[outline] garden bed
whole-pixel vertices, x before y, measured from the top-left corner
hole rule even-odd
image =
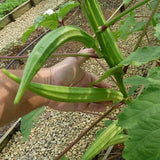
[[[36,5],[43,0],[25,0],[17,1],[19,0],[12,2],[14,1],[6,1],[8,0],[4,1],[4,2],[0,4],[0,29],[4,28],[7,24],[14,21],[23,14],[27,11],[32,7]]]
[[[28,158],[31,159],[51,159],[66,147],[70,142],[74,140],[77,135],[93,121],[99,117],[93,114],[77,113],[63,113],[46,108],[46,109],[41,118],[39,124],[35,126],[32,131],[32,135],[28,141],[24,142],[21,141],[21,136],[19,132],[15,135],[14,135],[12,140],[8,144],[6,148],[2,152],[0,158],[3,159],[11,158],[24,159]],[[103,122],[99,124],[88,134],[72,149],[66,155],[71,159],[78,160],[84,152],[87,147],[95,137],[94,136],[97,130],[103,126]],[[92,34],[92,32],[87,23],[79,8],[76,8],[66,17],[65,24],[76,25],[81,27],[88,32]],[[45,32],[45,28],[41,28],[34,32],[25,45],[13,46],[13,48],[1,53],[3,55],[15,55],[23,49],[27,45],[36,38],[38,34]],[[100,77],[104,72],[94,59],[91,59],[85,63],[83,67],[88,71],[96,74]],[[58,53],[77,53],[82,46],[80,43],[71,42],[68,44],[66,44],[56,51]],[[116,7],[117,1],[103,1],[102,6],[105,15],[108,19],[116,9],[121,3],[119,0],[119,3]],[[121,41],[119,45],[124,48],[133,49],[139,34],[130,35],[129,40],[130,44]],[[113,155],[111,151],[110,160],[122,160],[121,153],[123,145],[114,146]],[[127,76],[134,75],[137,71],[141,75],[146,74],[149,67],[151,66],[144,66],[137,68],[130,68],[128,72]],[[10,68],[15,69],[24,68],[26,61],[21,61],[17,60],[15,64]],[[48,67],[62,60],[58,58],[50,58],[46,63],[44,67]],[[121,110],[117,109],[111,116],[114,118]],[[7,65],[9,61],[4,59],[2,64]],[[122,50],[125,56],[128,55],[128,51]],[[110,79],[109,82],[113,88],[115,87],[112,81]],[[23,54],[28,54],[29,50],[32,50],[33,46],[28,50]],[[118,25],[118,23],[113,26],[114,30]],[[97,159],[104,155],[102,152]],[[147,43],[144,39],[144,44]],[[149,35],[151,37],[153,36]]]

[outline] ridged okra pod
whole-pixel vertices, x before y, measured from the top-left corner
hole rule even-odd
[[[39,95],[44,97],[55,101],[68,102],[76,103],[81,102],[93,102],[110,101],[119,102],[123,100],[123,94],[120,92],[116,90],[105,88],[96,88],[78,87],[71,87],[59,86],[44,84],[30,82],[28,86],[27,87],[29,90]],[[22,79],[16,76],[4,69],[2,71],[10,78],[18,83],[20,83]]]
[[[102,54],[104,58],[108,64],[110,68],[111,68],[117,65],[123,60],[123,56],[118,47],[112,33],[109,28],[105,29],[104,31],[98,32],[99,28],[103,26],[105,26],[104,25],[106,21],[104,16],[100,7],[100,3],[96,0],[81,0],[81,6],[82,10],[95,34],[100,46]],[[123,71],[121,66],[114,75],[117,81],[119,87],[125,98],[129,97],[128,96],[125,87],[123,83]]]

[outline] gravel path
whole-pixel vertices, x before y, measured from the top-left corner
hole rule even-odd
[[[51,8],[52,9],[56,7],[64,1],[65,0],[43,0],[43,1],[39,3],[39,4],[32,8],[20,17],[14,22],[11,23],[6,26],[5,27],[4,29],[0,30],[0,50],[2,49],[8,44],[12,42],[16,42],[17,39],[22,37],[23,34],[29,26],[33,25],[33,23],[36,17],[44,13],[47,9]]]
[[[32,129],[32,133],[28,141],[23,142],[21,139],[21,133],[19,132],[16,133],[7,145],[7,147],[3,149],[2,153],[0,155],[0,159],[5,160],[52,160],[54,156],[58,155],[62,151],[86,128],[94,121],[98,118],[98,116],[90,114],[81,113],[63,112],[54,111],[48,108],[46,108],[40,119],[40,123],[39,123]],[[66,155],[71,160],[80,160],[82,155],[86,149],[95,137],[96,131],[103,126],[103,122],[100,122],[95,128],[79,141],[79,143],[74,146]],[[98,73],[99,76],[103,74],[103,70],[96,64],[95,60],[92,59],[85,64],[85,68],[89,68],[88,72],[89,71],[93,73]],[[139,33],[130,36],[128,42],[122,41],[118,44],[125,48],[130,48],[130,49],[134,48],[135,44],[136,44]],[[130,68],[128,75],[133,75],[139,73],[141,76],[146,70],[148,68],[143,66],[138,68]],[[147,13],[147,12],[144,6],[136,12],[139,14],[139,11],[143,11],[143,13]],[[113,26],[113,28],[118,27],[118,23]],[[146,38],[144,41],[145,45],[147,44]],[[127,56],[127,51],[123,53]],[[110,82],[113,87],[115,85]],[[153,35],[148,35],[151,37]]]

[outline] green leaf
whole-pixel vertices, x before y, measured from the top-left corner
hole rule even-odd
[[[57,13],[54,13],[50,15],[46,14],[45,16],[45,20],[44,18],[40,23],[39,21],[38,27],[42,26],[52,30],[56,29],[58,26],[58,17]]]
[[[136,23],[136,24],[131,31],[131,33],[139,31],[142,31],[144,28],[147,22],[140,22]]]
[[[131,96],[132,96],[135,91],[136,91],[139,86],[132,86],[129,90],[128,95]]]
[[[56,29],[58,26],[58,17],[57,13],[54,13],[50,15],[46,14],[47,15],[42,15],[36,18],[34,22],[33,26],[29,27],[25,33],[23,35],[22,39],[23,43],[26,41],[33,31],[35,31],[38,27],[42,26],[52,30]]]
[[[153,17],[154,22],[157,24],[160,22],[160,13],[155,13]]]
[[[160,23],[158,24],[154,27],[154,31],[155,30],[154,34],[159,41],[160,39]]]
[[[135,12],[130,12],[128,16],[125,20],[121,22],[121,25],[119,29],[119,34],[121,39],[123,40],[127,40],[128,37],[131,32],[130,30],[132,26],[136,24],[136,21],[134,17],[135,17]]]
[[[130,64],[134,65],[139,66],[143,64],[147,63],[151,61],[156,60],[160,58],[160,46],[153,46],[151,47],[145,47],[139,48],[134,52],[131,53],[127,58],[123,60],[120,64],[122,64],[126,66]]]
[[[134,86],[138,86],[143,85],[147,86],[148,84],[148,82],[146,78],[136,75],[137,76],[128,77],[130,78],[125,79],[124,83],[126,84],[130,84]]]
[[[22,42],[25,43],[27,39],[28,39],[32,32],[36,30],[35,26],[34,25],[30,27],[29,27],[25,33],[23,34],[22,38]]]
[[[126,85],[129,84],[133,86],[129,89],[129,93],[128,93],[130,97],[140,85],[144,85],[147,86],[148,84],[148,80],[147,82],[146,78],[139,76],[135,75],[137,76],[133,76],[128,78],[124,80],[124,82]]]
[[[39,119],[39,118],[41,114],[44,110],[44,107],[40,107],[42,108],[39,108],[22,117],[21,120],[21,125],[20,130],[21,128],[22,138],[23,140],[27,140],[31,132],[31,128],[32,128],[34,123],[38,123]]]
[[[113,123],[113,121],[111,120],[105,120],[104,123],[106,127],[107,127]]]
[[[102,129],[101,129],[96,132],[96,138],[101,135],[101,134],[105,129],[106,128]]]
[[[125,4],[129,4],[132,0],[123,0],[123,1]]]
[[[143,159],[150,160],[159,160],[160,158],[160,135],[159,137],[160,129],[160,115],[159,117],[160,109],[159,105],[160,103],[160,81],[159,83],[160,75],[160,69],[158,66],[157,68],[150,71],[150,75],[146,78],[150,83],[143,92],[143,94],[141,95],[135,100],[127,106],[124,110],[119,116],[119,125],[125,129],[127,129],[127,132],[129,136],[129,140],[125,143],[125,148],[123,153],[123,157],[127,160],[145,160]]]
[[[35,27],[37,29],[39,25],[42,21],[46,19],[46,15],[42,15],[38,16],[35,20],[33,24]]]
[[[157,0],[152,0],[152,1],[149,5],[150,10],[153,10],[156,4]]]
[[[80,5],[79,2],[75,1],[70,1],[72,2],[69,2],[59,6],[59,10],[57,11],[58,15],[60,18],[61,21],[70,11],[72,9]]]

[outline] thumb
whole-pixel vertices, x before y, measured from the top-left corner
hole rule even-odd
[[[93,54],[95,52],[93,48],[87,48],[85,49],[84,49],[78,52],[80,54],[81,53],[85,53],[83,54],[87,53],[85,54],[89,53]],[[80,65],[84,63],[84,62],[90,58],[86,57],[76,57],[77,61],[77,64]]]

